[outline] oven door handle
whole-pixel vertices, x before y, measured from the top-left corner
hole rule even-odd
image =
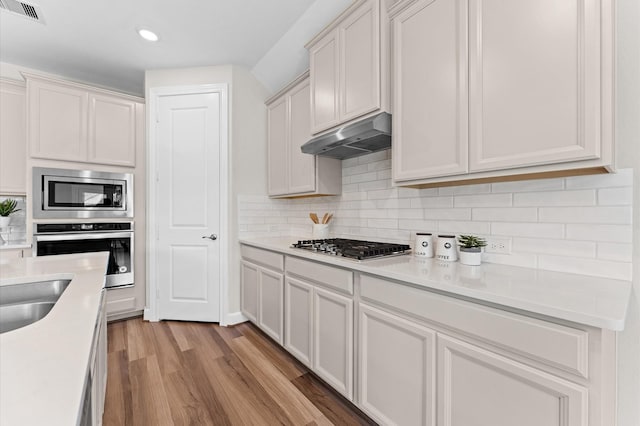
[[[34,239],[36,242],[43,241],[57,241],[76,240],[103,239],[110,238],[108,239],[119,238],[129,238],[133,236],[133,232],[116,232],[114,233],[82,233],[64,234],[60,234],[34,235]]]

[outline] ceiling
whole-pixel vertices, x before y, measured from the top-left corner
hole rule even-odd
[[[183,0],[179,1],[157,0],[97,0],[83,1],[61,0],[20,0],[38,7],[43,24],[4,10],[0,10],[0,61],[15,64],[138,95],[144,94],[144,70],[174,68],[230,64],[242,65],[252,68],[287,31],[315,0]],[[144,27],[151,29],[161,37],[155,44],[138,37],[137,29]]]

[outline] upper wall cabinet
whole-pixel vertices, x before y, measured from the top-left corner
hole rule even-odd
[[[0,83],[0,194],[26,194],[26,127],[25,86],[20,82],[2,79]]]
[[[368,113],[382,109],[387,110],[388,84],[384,79],[388,77],[388,47],[387,34],[388,22],[385,8],[380,7],[381,0],[358,0],[311,41],[307,45],[310,57],[311,93],[311,132],[315,134],[344,123]]]
[[[551,172],[570,174],[610,170],[613,163],[613,7],[612,0],[542,1],[515,0],[507,2],[496,0],[411,0],[398,3],[391,10],[393,32],[394,106],[393,175],[398,185],[424,184],[521,175],[533,176]]]
[[[309,75],[305,73],[273,97],[267,101],[268,113],[268,183],[269,195],[273,197],[294,197],[310,195],[333,195],[341,193],[341,161],[332,158],[320,157],[302,153],[300,147],[311,138],[309,127]]]
[[[28,136],[31,150],[30,157],[135,167],[136,122],[144,120],[144,105],[142,99],[70,82],[57,80],[25,73],[27,81],[28,103]]]

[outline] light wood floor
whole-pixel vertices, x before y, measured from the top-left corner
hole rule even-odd
[[[268,338],[253,325],[246,323],[231,327],[220,327],[214,324],[167,321],[152,323],[137,318],[108,324],[108,381],[103,425],[281,425],[365,425],[374,423],[315,377],[306,368]]]

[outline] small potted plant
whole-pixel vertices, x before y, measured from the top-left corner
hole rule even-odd
[[[482,238],[472,235],[460,235],[458,238],[458,244],[460,248],[460,263],[467,265],[476,266],[481,264],[481,249],[487,245],[486,240]]]
[[[0,202],[0,228],[4,229],[8,227],[11,219],[10,215],[15,212],[20,211],[17,207],[17,201],[13,199],[6,199]]]

